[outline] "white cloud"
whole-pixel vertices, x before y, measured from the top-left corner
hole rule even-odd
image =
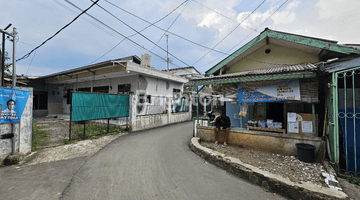
[[[288,4],[284,10],[279,12],[279,11],[272,16],[272,20],[274,21],[274,25],[283,24],[289,24],[295,21],[296,19],[296,12],[301,2],[298,0],[294,0]]]
[[[276,3],[272,3],[272,5],[264,12],[256,12],[252,14],[250,13],[252,12],[243,12],[238,14],[237,18],[238,22],[242,22],[245,18],[246,19],[243,23],[241,24],[244,26],[248,26],[253,28],[257,28],[257,26],[261,24],[272,15],[275,11],[280,5],[281,4]],[[299,0],[295,0],[291,2],[290,2],[283,11],[277,11],[271,18],[273,22],[273,25],[286,24],[288,24],[294,22],[296,18],[296,10],[300,4],[301,3]],[[250,15],[251,16],[247,18],[247,20],[246,17]]]
[[[360,4],[358,0],[345,0],[347,1],[341,0],[319,0],[319,1],[316,5],[316,6],[319,10],[319,17],[322,19],[332,19],[343,18],[349,16],[357,15],[359,14],[359,10],[358,9]]]

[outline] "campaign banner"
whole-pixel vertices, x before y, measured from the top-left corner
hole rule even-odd
[[[1,111],[1,118],[0,123],[20,123],[20,119],[24,110],[26,104],[30,94],[30,92],[31,91],[12,88],[4,88],[0,87],[0,94],[1,100],[0,98],[2,108]]]
[[[300,88],[299,79],[292,79],[294,80],[271,81],[262,82],[251,84],[244,84],[238,83],[238,99],[239,103],[265,102],[287,101],[292,100],[300,100]]]

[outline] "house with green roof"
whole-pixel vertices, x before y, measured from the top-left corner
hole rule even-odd
[[[293,137],[293,141],[309,143],[319,147],[319,136],[322,136],[325,117],[326,88],[328,87],[328,74],[324,73],[324,66],[335,59],[345,59],[351,57],[356,58],[360,56],[360,49],[355,45],[341,45],[336,41],[277,31],[266,28],[263,32],[205,72],[206,77],[190,80],[185,86],[197,86],[212,85],[213,92],[224,96],[227,115],[231,118],[232,130],[230,139],[244,146],[255,146],[255,148],[264,148],[265,141],[260,142],[255,137],[243,134],[261,134],[277,136],[282,135],[287,138]],[[268,144],[269,151],[286,154],[297,154],[295,145],[279,144]]]

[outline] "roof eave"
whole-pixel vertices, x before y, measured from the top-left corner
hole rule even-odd
[[[353,54],[360,54],[360,50],[354,49],[355,48],[346,47],[336,44],[338,42],[334,41],[314,38],[298,35],[281,32],[271,30],[266,28],[262,33],[246,44],[229,56],[204,73],[207,75],[213,74],[234,59],[267,37],[284,40],[287,41],[314,47],[348,55]]]

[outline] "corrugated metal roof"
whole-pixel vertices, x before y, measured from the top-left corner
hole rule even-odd
[[[317,70],[318,66],[324,62],[320,62],[318,63],[306,63],[293,65],[289,65],[272,68],[269,68],[257,70],[248,71],[221,75],[203,78],[200,78],[191,80],[191,82],[196,81],[214,79],[232,78],[237,77],[257,76],[258,75],[269,75],[286,73],[299,72],[308,71],[312,71]]]
[[[347,57],[345,58],[329,60],[328,60],[321,69],[323,71],[328,72],[326,73],[331,73],[335,72],[349,69],[353,68],[358,67],[360,66],[360,57]]]

